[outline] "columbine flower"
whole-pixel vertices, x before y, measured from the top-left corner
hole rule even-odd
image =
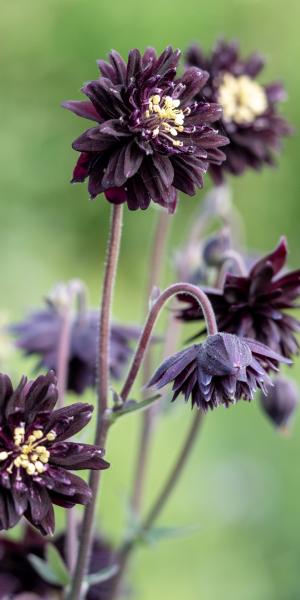
[[[45,376],[41,376],[31,383],[23,377],[15,391],[7,375],[0,374],[0,530],[12,528],[24,516],[43,534],[52,534],[55,526],[54,513],[52,503],[69,509],[76,504],[87,504],[91,496],[90,489],[84,481],[68,471],[82,469],[106,469],[109,465],[102,457],[103,451],[95,446],[65,441],[82,429],[90,420],[93,409],[91,405],[78,403],[58,410],[53,411],[58,395],[55,375],[51,371]]]
[[[275,426],[276,427],[284,429],[288,426],[294,414],[299,402],[299,390],[293,381],[285,377],[280,376],[275,378],[273,381],[274,385],[268,392],[267,396],[261,396],[261,405],[264,411]]]
[[[256,390],[261,389],[265,394],[272,382],[266,370],[277,371],[279,362],[290,362],[266,346],[255,341],[224,333],[219,333],[208,337],[203,344],[194,345],[176,354],[165,360],[153,376],[148,385],[159,389],[173,381],[173,402],[179,394],[183,394],[186,402],[191,398],[191,403],[204,411],[214,408],[222,404],[227,406],[241,399],[252,400]]]
[[[56,371],[59,338],[62,326],[62,318],[57,308],[53,305],[43,310],[35,311],[22,322],[11,326],[11,331],[17,336],[16,343],[17,347],[23,350],[26,355],[37,355],[41,358],[37,368],[43,367]],[[68,375],[68,390],[73,391],[77,394],[82,394],[87,387],[95,386],[98,330],[98,313],[94,311],[89,311],[81,315],[77,315],[73,320],[70,347]],[[113,324],[111,331],[110,358],[110,368],[111,376],[117,380],[121,378],[123,369],[128,363],[132,353],[130,345],[131,340],[138,339],[140,332],[138,328]]]
[[[274,155],[280,148],[282,137],[290,134],[292,130],[285,120],[278,114],[278,103],[285,99],[286,95],[282,84],[277,82],[266,85],[258,84],[257,77],[265,65],[261,56],[254,54],[245,59],[240,58],[239,47],[235,42],[220,41],[210,55],[206,57],[198,46],[192,46],[187,53],[187,64],[206,70],[210,73],[210,80],[203,90],[204,98],[210,102],[218,102],[223,108],[223,116],[219,126],[229,138],[230,143],[225,150],[226,160],[221,166],[212,165],[211,173],[216,183],[221,183],[224,179],[224,170],[228,171],[235,175],[241,175],[247,168],[260,169],[265,164],[274,165]]]
[[[29,555],[34,555],[44,559],[47,541],[37,533],[28,527],[22,539],[18,541],[11,540],[6,537],[0,538],[0,600],[11,598],[19,598],[16,594],[23,598],[23,594],[35,594],[32,598],[51,600],[61,598],[61,587],[53,585],[43,579],[32,566],[29,559]],[[113,562],[113,551],[109,543],[98,536],[93,542],[89,569],[89,573],[94,573],[108,568]],[[88,589],[86,600],[108,600],[112,578],[99,584],[93,585]],[[65,557],[65,533],[53,541],[64,560]]]
[[[180,52],[169,47],[157,58],[154,48],[148,48],[142,56],[137,49],[130,51],[127,64],[117,52],[111,51],[108,62],[98,61],[101,77],[84,85],[82,90],[89,100],[84,102],[76,101],[65,102],[63,106],[80,116],[95,121],[96,125],[85,132],[73,144],[73,148],[81,153],[73,174],[73,182],[81,182],[88,178],[91,199],[104,192],[108,201],[116,204],[127,202],[130,210],[147,209],[152,200],[174,213],[177,200],[177,189],[191,196],[203,185],[203,175],[211,164],[220,165],[226,156],[219,148],[228,142],[210,124],[220,117],[221,111],[219,105],[201,100],[195,101],[194,96],[200,93],[208,78],[208,74],[197,68],[188,68],[181,79],[175,79]]]
[[[213,306],[219,330],[258,340],[284,356],[289,357],[299,352],[299,344],[294,334],[300,330],[300,321],[288,314],[285,310],[296,308],[299,301],[300,291],[300,270],[281,273],[287,258],[287,243],[283,237],[274,251],[255,262],[246,276],[226,275],[223,290],[211,289],[205,290]],[[186,321],[204,319],[195,301],[182,296],[181,298],[189,302],[189,306],[179,312],[179,318]]]

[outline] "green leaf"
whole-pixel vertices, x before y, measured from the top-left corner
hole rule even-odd
[[[200,531],[201,527],[197,525],[188,525],[190,526],[178,527],[163,527],[153,528],[140,532],[140,541],[143,543],[149,544],[151,545],[159,542],[165,539],[172,539],[188,537],[197,533]]]
[[[48,563],[39,557],[33,554],[29,554],[28,557],[30,563],[35,570],[41,577],[43,579],[47,582],[54,585],[60,585],[60,582]]]
[[[47,563],[59,582],[63,587],[70,583],[70,575],[66,565],[56,547],[52,544],[47,544]]]
[[[161,398],[161,394],[156,394],[156,395],[148,398],[140,402],[137,402],[133,400],[129,400],[125,402],[121,408],[113,411],[112,415],[112,419],[115,420],[122,416],[135,412],[139,412],[144,411],[150,408],[156,402]]]
[[[119,568],[118,565],[112,565],[96,573],[90,574],[85,578],[85,582],[90,586],[102,583],[106,581],[112,577],[117,573]]]

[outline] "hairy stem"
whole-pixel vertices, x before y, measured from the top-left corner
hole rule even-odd
[[[143,359],[155,324],[160,312],[165,304],[170,298],[179,294],[187,294],[194,298],[198,301],[204,315],[208,334],[213,335],[218,332],[214,312],[210,302],[206,294],[197,286],[187,283],[178,283],[170,286],[163,291],[151,308],[140,338],[127,378],[120,394],[124,402],[127,399],[138,373]]]
[[[100,308],[98,361],[98,372],[97,389],[98,409],[95,439],[95,445],[105,448],[107,434],[109,422],[106,418],[106,412],[108,404],[109,386],[109,352],[111,308],[120,247],[123,212],[123,205],[113,205],[105,271]],[[98,491],[100,480],[101,471],[91,471],[89,482],[92,493],[92,498],[85,510],[82,526],[79,550],[69,600],[81,600],[83,592],[83,584],[89,561],[92,542],[93,526]]]
[[[133,487],[131,503],[134,514],[138,515],[140,511],[144,490],[150,448],[156,413],[156,407],[153,407],[141,415],[141,423],[139,443],[138,444],[136,464],[134,472]],[[149,303],[149,299],[154,286],[159,286],[164,262],[166,244],[170,221],[170,215],[162,210],[159,215],[153,242],[149,273],[149,277],[146,300],[147,304],[146,309],[146,314],[148,313]],[[151,375],[153,358],[153,354],[150,347],[145,355],[143,374],[143,383],[146,384],[149,380]]]

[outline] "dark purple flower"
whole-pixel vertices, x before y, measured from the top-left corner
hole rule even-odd
[[[91,418],[93,407],[87,404],[78,403],[58,410],[53,410],[58,398],[56,377],[52,371],[32,382],[23,377],[15,390],[8,375],[0,374],[0,530],[12,528],[23,516],[43,534],[53,534],[55,526],[53,504],[71,509],[75,504],[86,504],[90,501],[91,493],[87,484],[68,470],[95,469],[105,469],[110,465],[102,459],[103,451],[96,446],[65,441],[84,428]]]
[[[222,165],[212,165],[210,171],[216,183],[220,183],[224,180],[225,170],[237,176],[241,174],[248,168],[261,169],[264,164],[274,165],[274,154],[280,150],[282,137],[291,134],[291,128],[278,112],[278,103],[286,98],[286,93],[281,83],[277,82],[266,85],[258,83],[257,78],[264,66],[264,60],[259,54],[253,54],[245,59],[241,58],[238,43],[232,42],[220,41],[209,55],[205,56],[202,50],[196,44],[188,49],[186,58],[188,66],[194,66],[208,71],[210,78],[200,96],[210,102],[217,102],[223,107],[223,114],[219,127],[229,139],[230,143],[225,150],[226,160]]]
[[[284,356],[289,358],[299,352],[299,344],[294,334],[300,330],[300,321],[289,314],[287,310],[297,308],[300,295],[300,270],[289,272],[282,272],[287,258],[287,243],[284,237],[272,253],[261,258],[254,263],[246,276],[227,274],[222,290],[214,289],[207,289],[206,291],[212,304],[216,317],[219,330],[258,340]],[[179,318],[186,321],[204,320],[196,302],[181,295],[181,299],[188,302],[189,306],[179,311]]]
[[[0,600],[6,600],[9,598],[15,598],[15,594],[26,594],[31,593],[35,594],[37,598],[45,600],[53,600],[61,597],[61,591],[59,586],[55,586],[44,580],[32,566],[28,555],[34,555],[44,559],[47,542],[44,537],[27,527],[22,540],[16,541],[11,540],[6,537],[0,538]],[[99,537],[95,537],[93,542],[89,569],[89,573],[96,573],[107,568],[114,563],[114,552],[109,542]],[[108,600],[111,587],[112,578],[98,584],[91,586],[86,596],[86,600]],[[53,542],[59,551],[63,559],[65,558],[65,533],[56,538]]]
[[[261,405],[265,413],[276,427],[284,429],[287,427],[294,414],[299,402],[299,390],[293,381],[285,377],[280,376],[275,378],[273,381],[273,387],[268,392],[266,396],[261,395]]]
[[[267,371],[277,371],[279,362],[289,362],[288,360],[274,352],[266,346],[255,341],[225,333],[218,333],[207,338],[203,344],[194,345],[172,356],[164,361],[149,382],[148,387],[154,387],[159,389],[173,381],[173,402],[179,394],[183,394],[186,402],[191,398],[191,403],[204,411],[214,408],[222,404],[227,406],[241,399],[252,400],[257,389],[261,390],[265,394],[272,383]]]
[[[169,47],[158,57],[153,48],[148,48],[142,56],[137,49],[130,51],[127,64],[115,50],[109,54],[109,62],[98,61],[101,76],[96,80],[88,82],[82,89],[88,101],[66,101],[63,106],[80,116],[96,122],[94,126],[81,135],[73,144],[73,148],[81,153],[73,174],[73,182],[81,182],[88,178],[88,187],[91,199],[104,192],[108,201],[116,204],[127,202],[130,210],[147,209],[151,201],[158,203],[172,213],[176,207],[178,190],[193,196],[203,185],[203,177],[210,164],[220,165],[226,156],[219,148],[228,142],[210,125],[220,117],[221,109],[217,104],[195,99],[207,82],[208,74],[197,68],[189,68],[180,79],[175,79],[180,53]]]
[[[25,321],[11,326],[11,331],[17,336],[16,343],[17,347],[23,350],[26,355],[37,355],[41,357],[38,366],[38,370],[42,367],[56,371],[59,340],[63,321],[62,317],[53,304],[46,309],[32,312]],[[73,391],[77,394],[82,394],[87,387],[95,386],[98,331],[98,311],[89,311],[83,315],[74,317],[72,326],[68,375],[68,390]],[[113,324],[111,332],[110,357],[110,374],[115,379],[120,379],[124,368],[128,363],[132,353],[129,341],[138,339],[140,332],[139,328]]]

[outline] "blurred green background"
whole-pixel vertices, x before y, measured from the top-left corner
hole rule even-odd
[[[85,123],[60,108],[61,100],[80,97],[81,83],[97,76],[96,60],[114,48],[125,54],[132,47],[156,46],[161,51],[168,43],[184,49],[190,41],[198,41],[207,48],[220,36],[239,39],[244,53],[258,48],[269,60],[264,76],[265,81],[283,78],[289,93],[289,100],[282,110],[297,129],[300,99],[299,40],[300,3],[295,0],[213,0],[201,3],[197,0],[141,3],[137,0],[106,2],[90,0],[1,0],[0,43],[1,84],[1,154],[0,251],[1,289],[0,309],[11,317],[20,317],[28,307],[39,305],[43,296],[56,281],[78,277],[87,281],[93,305],[98,301],[110,206],[101,198],[89,203],[85,185],[71,187],[69,181],[75,158],[70,143],[85,128]],[[280,437],[262,416],[256,403],[241,404],[228,411],[218,410],[209,416],[184,476],[160,521],[161,525],[199,525],[199,533],[191,539],[165,541],[153,549],[141,549],[133,566],[133,577],[137,598],[144,600],[163,599],[216,600],[296,600],[300,599],[299,418],[289,439]],[[253,249],[270,250],[283,232],[289,237],[291,266],[300,266],[299,218],[300,214],[298,190],[300,141],[297,134],[285,142],[278,168],[232,180],[235,202],[245,219],[248,243]],[[130,214],[126,209],[124,233],[114,309],[115,318],[129,322],[141,321],[149,249],[157,210]],[[107,454],[113,466],[104,476],[102,528],[118,540],[131,479],[138,424],[132,416],[113,430]],[[189,419],[189,409],[180,406],[161,422],[155,444],[147,497],[149,502],[174,456]],[[183,198],[173,223],[171,247],[180,244],[203,195],[196,198]],[[13,372],[26,370],[28,365],[10,360]],[[170,267],[171,248],[166,267]]]

